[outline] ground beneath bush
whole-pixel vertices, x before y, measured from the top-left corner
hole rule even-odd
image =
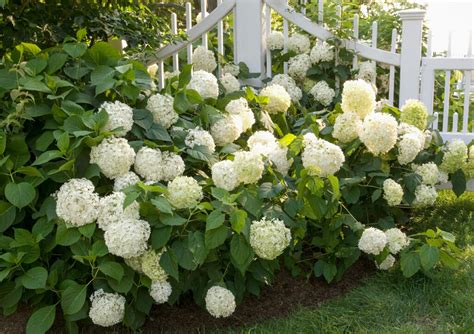
[[[277,276],[273,285],[263,290],[260,297],[247,297],[237,308],[233,316],[225,319],[216,319],[212,317],[204,310],[195,305],[191,299],[182,301],[179,306],[161,305],[154,308],[143,330],[144,333],[198,333],[214,329],[235,328],[249,325],[273,318],[277,318],[288,315],[300,307],[316,307],[325,301],[342,295],[354,287],[360,285],[362,280],[370,275],[374,270],[373,264],[367,261],[358,261],[345,275],[342,281],[328,285],[324,280],[312,278],[308,280],[293,277],[284,271]],[[16,313],[8,317],[0,317],[0,334],[18,334],[24,332],[30,311],[27,307],[23,307]],[[97,327],[87,327],[82,329],[81,333],[128,333],[126,329],[114,327],[110,332]],[[65,332],[59,319],[50,333],[60,333]]]

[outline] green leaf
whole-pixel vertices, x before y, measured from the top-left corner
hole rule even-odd
[[[116,64],[121,58],[120,52],[108,43],[106,42],[97,42],[88,50],[84,58],[89,62],[96,65],[100,65],[115,66]]]
[[[20,280],[23,286],[28,289],[44,289],[46,286],[46,282],[48,274],[48,272],[45,268],[41,267],[36,267],[29,269],[26,273],[19,277]]]
[[[228,232],[229,231],[227,227],[223,225],[222,226],[210,230],[206,230],[205,235],[205,244],[207,249],[213,249],[223,244],[227,238]]]
[[[169,215],[163,214],[161,215],[160,216],[160,220],[164,225],[175,226],[179,226],[185,224],[187,221],[188,220],[178,215]]]
[[[192,65],[190,64],[183,66],[179,75],[179,79],[178,88],[183,88],[187,86],[191,79],[192,69]]]
[[[94,233],[96,228],[96,224],[95,223],[91,223],[79,227],[78,230],[82,235],[88,238],[91,238]]]
[[[252,249],[245,239],[242,235],[234,235],[231,241],[230,247],[230,251],[232,262],[241,273],[244,276],[248,266],[252,261],[254,257],[254,253]]]
[[[218,228],[225,222],[225,216],[221,211],[217,210],[215,210],[209,214],[206,220],[206,231],[207,231]]]
[[[86,285],[81,285],[74,282],[62,292],[61,301],[61,305],[63,310],[66,315],[70,315],[78,312],[82,308],[84,304],[86,299],[87,287]]]
[[[108,276],[112,277],[113,278],[119,282],[122,278],[124,274],[124,270],[122,266],[119,263],[111,261],[106,261],[108,262],[103,262],[98,266],[99,270]]]
[[[3,155],[5,151],[6,147],[7,140],[7,136],[4,131],[0,131],[0,155]]]
[[[194,261],[199,265],[204,263],[209,253],[209,252],[205,245],[204,237],[203,233],[199,231],[196,231],[189,234],[188,244],[189,250],[193,253]]]
[[[167,274],[179,281],[178,261],[177,260],[176,256],[172,250],[168,249],[165,253],[163,253],[160,259],[160,263],[161,267],[165,270]]]
[[[420,253],[419,253],[421,264],[424,270],[427,271],[429,270],[438,262],[439,258],[439,249],[436,247],[425,244],[420,249]]]
[[[46,85],[46,84],[38,80],[31,78],[25,77],[21,79],[20,78],[20,83],[23,87],[25,90],[36,91],[47,93],[52,93],[52,91]]]
[[[0,233],[2,233],[8,229],[13,223],[15,221],[16,215],[16,208],[8,203],[3,201],[0,201]]]
[[[16,88],[18,84],[17,81],[17,72],[15,71],[11,71],[7,69],[0,69],[0,88],[2,88],[6,90],[10,90]]]
[[[80,57],[85,53],[87,49],[87,45],[83,43],[67,43],[69,44],[64,44],[63,47],[64,51],[68,53],[71,57],[76,58]]]
[[[57,228],[56,235],[56,243],[63,246],[69,246],[75,243],[80,239],[81,235],[79,231],[75,228],[67,228],[65,224],[59,224]]]
[[[420,270],[420,258],[418,254],[419,253],[411,252],[405,252],[401,254],[401,258],[400,262],[402,271],[404,276],[408,278],[412,276],[417,272]]]
[[[179,114],[185,113],[191,106],[191,104],[188,100],[185,91],[180,91],[175,95],[174,102],[174,107],[175,111]]]
[[[152,123],[151,127],[147,129],[145,134],[148,139],[155,140],[159,140],[163,141],[172,142],[172,140],[168,133],[166,129],[160,125],[156,123]]]
[[[372,193],[371,198],[372,202],[374,202],[381,197],[382,194],[382,190],[381,189],[377,189]]]
[[[177,258],[179,266],[187,270],[192,270],[196,269],[197,265],[196,264],[193,260],[193,253],[189,250],[187,242],[189,240],[185,239],[184,241],[182,240],[175,240],[172,245],[171,247],[173,251]]]
[[[274,185],[270,182],[265,182],[260,185],[260,186],[258,190],[258,195],[260,199],[268,199],[272,198],[276,196],[284,190],[284,186],[282,184],[278,183]]]
[[[237,210],[232,211],[230,215],[230,220],[232,228],[235,232],[240,233],[242,232],[246,224],[247,215],[246,211],[239,209],[235,209]]]
[[[5,188],[5,196],[9,202],[15,206],[20,209],[30,204],[34,199],[36,195],[36,191],[34,187],[29,183],[25,182],[22,182],[17,184],[13,183],[9,183]]]
[[[158,197],[153,199],[152,198],[151,202],[160,212],[169,214],[173,215],[173,211],[172,207],[168,201],[165,197]]]
[[[153,229],[151,236],[151,242],[153,249],[159,249],[165,246],[169,240],[171,236],[172,228],[171,226],[166,226],[162,228],[157,228]]]
[[[466,187],[467,183],[466,177],[462,169],[458,169],[456,172],[451,175],[452,188],[457,197],[461,195],[466,191]]]
[[[333,263],[325,263],[322,270],[322,273],[327,282],[330,283],[334,278],[337,273],[337,268],[335,264]]]
[[[116,80],[113,78],[116,72],[113,68],[106,66],[98,66],[91,74],[91,85],[96,86],[95,94],[98,95],[103,92],[114,87]]]
[[[49,56],[48,62],[47,73],[52,74],[62,68],[67,60],[68,56],[67,54],[61,53],[55,53]]]
[[[55,159],[59,158],[63,156],[63,154],[61,151],[57,150],[51,150],[43,153],[36,159],[32,165],[35,166],[44,164],[54,159]]]
[[[35,77],[40,73],[46,68],[48,62],[44,59],[40,58],[35,58],[28,61],[25,66],[25,72],[29,75],[33,77]]]
[[[54,322],[56,313],[56,305],[49,305],[38,309],[31,315],[27,323],[26,328],[26,334],[44,334],[50,329]]]

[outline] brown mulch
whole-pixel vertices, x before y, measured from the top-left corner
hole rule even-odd
[[[301,278],[293,278],[286,270],[279,273],[273,285],[262,290],[260,297],[249,296],[238,306],[233,316],[225,319],[216,319],[212,317],[204,310],[195,305],[191,298],[183,300],[179,306],[163,305],[157,306],[152,309],[150,316],[141,333],[197,333],[206,332],[212,329],[236,328],[251,325],[262,321],[286,316],[299,307],[317,307],[323,302],[340,296],[357,286],[375,270],[372,262],[361,260],[350,268],[341,281],[336,283],[328,284],[322,279],[312,278],[308,280]],[[9,317],[0,317],[0,334],[15,334],[24,333],[30,310],[25,307]],[[127,329],[115,327],[109,331],[103,328],[89,327],[82,328],[81,333],[128,333]],[[55,324],[50,333],[64,333],[60,322]]]

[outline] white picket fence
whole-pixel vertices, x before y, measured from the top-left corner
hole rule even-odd
[[[468,125],[474,123],[474,113],[471,109],[471,100],[474,96],[471,88],[471,78],[474,68],[474,60],[472,53],[471,40],[469,40],[469,52],[465,58],[452,58],[449,51],[446,58],[432,57],[430,38],[426,57],[422,57],[422,27],[425,11],[413,9],[399,12],[402,23],[401,37],[393,28],[390,51],[377,48],[378,28],[377,22],[372,23],[372,36],[370,45],[359,41],[359,17],[355,14],[353,22],[353,39],[341,40],[341,46],[354,52],[353,68],[357,68],[360,57],[381,64],[390,66],[388,97],[389,103],[402,106],[407,99],[419,99],[425,103],[430,113],[434,115],[433,128],[438,129],[438,117],[442,117],[441,135],[446,141],[456,137],[468,142],[474,139],[474,124],[470,133]],[[191,2],[186,4],[186,32],[188,37],[186,41],[166,46],[156,51],[156,57],[159,66],[158,75],[160,88],[165,86],[164,60],[172,56],[174,72],[179,69],[178,51],[187,49],[187,63],[192,63],[193,43],[200,39],[203,46],[208,47],[208,32],[217,28],[217,49],[220,54],[224,55],[224,36],[228,33],[224,28],[223,21],[228,14],[233,14],[234,63],[244,62],[248,66],[251,73],[261,73],[259,78],[246,80],[245,84],[261,87],[263,79],[273,77],[271,52],[266,47],[266,38],[272,30],[271,23],[272,11],[283,17],[283,35],[287,41],[291,24],[322,41],[333,38],[333,34],[324,26],[323,0],[318,0],[318,22],[314,22],[306,17],[306,0],[301,0],[302,6],[301,13],[288,6],[288,0],[217,0],[218,6],[207,15],[207,0],[201,0],[201,21],[193,27],[193,14]],[[456,97],[463,99],[462,127],[458,128],[459,115],[454,112],[451,118],[449,110],[450,84],[452,70],[463,71],[463,92]],[[444,95],[444,107],[442,111],[433,110],[433,105],[435,82],[435,71],[446,71],[446,81]],[[396,67],[400,70],[399,101],[394,101]],[[172,13],[171,22],[172,32],[177,34],[177,15]],[[397,53],[397,41],[402,45]],[[336,11],[340,18],[341,8]],[[471,120],[469,112],[473,112]]]

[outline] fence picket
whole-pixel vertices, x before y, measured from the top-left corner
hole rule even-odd
[[[457,133],[458,131],[458,114],[456,111],[453,115],[453,119],[452,130],[453,133]]]
[[[192,4],[188,1],[186,4],[186,33],[190,33],[189,32],[192,28]],[[193,48],[192,43],[187,44],[187,62],[188,64],[192,64],[192,60]]]
[[[301,6],[302,4],[301,13],[304,15],[306,15],[306,8],[307,0],[301,0]]]
[[[340,29],[342,24],[342,9],[341,5],[338,5],[336,8],[337,24],[337,29]],[[336,92],[338,92],[340,88],[340,80],[339,76],[336,75],[335,84],[335,88]],[[339,61],[339,56],[338,51],[339,49],[336,45],[335,52],[335,65],[337,68]]]
[[[389,74],[389,96],[388,100],[390,105],[393,105],[394,101],[395,81],[395,66],[391,65],[390,67]],[[394,27],[394,29],[392,29],[391,44],[391,52],[395,53],[396,52],[397,38],[397,31]]]
[[[283,25],[284,43],[284,51],[285,53],[288,52],[288,46],[287,48],[289,29],[288,24],[288,20],[284,19],[283,20]],[[287,74],[288,72],[288,62],[284,62],[284,73]],[[285,4],[288,5],[288,0],[284,0]]]
[[[267,78],[272,78],[272,63],[271,50],[266,46],[267,40],[265,37],[266,62],[266,74]],[[272,11],[271,7],[267,5],[265,9],[266,27],[265,31],[266,35],[266,38],[272,32],[271,21],[271,15]]]
[[[448,129],[449,117],[449,109],[450,89],[451,71],[449,70],[445,72],[445,84],[444,91],[443,112],[443,124],[442,131],[447,133]],[[449,35],[448,48],[448,57],[452,56],[451,55],[452,38],[452,34],[450,31]]]
[[[471,83],[472,71],[464,71],[463,74],[464,87],[463,112],[463,127],[462,132],[467,133],[468,131],[469,115],[470,97]],[[468,46],[467,57],[472,57],[472,31],[470,31],[468,35],[469,40],[468,41]]]
[[[201,20],[205,18],[207,15],[207,0],[201,0]],[[202,44],[207,50],[208,46],[208,37],[207,32],[202,35]]]
[[[432,57],[432,31],[430,30],[428,31],[427,42],[427,49],[426,56],[428,57]]]
[[[357,14],[355,14],[353,20],[353,35],[354,41],[356,41],[357,43],[359,36],[359,15]],[[356,53],[355,52],[353,59],[353,68],[354,70],[358,69],[358,57]]]
[[[172,13],[171,16],[171,30],[173,35],[177,35],[177,17],[176,13]],[[173,71],[175,72],[179,71],[179,56],[177,51],[176,53],[174,53],[172,57],[173,61]]]
[[[218,49],[218,53],[223,56],[224,56],[224,35],[223,37],[224,30],[223,21],[222,19],[218,21],[217,28],[217,33],[218,43],[217,45]],[[218,68],[218,74],[217,72],[218,77],[222,77],[222,70],[220,62],[219,61]],[[222,0],[217,0],[217,4],[218,6],[222,4]]]
[[[436,112],[434,114],[434,119],[432,125],[432,129],[434,130],[438,130],[439,114],[440,113]]]
[[[378,25],[377,21],[374,21],[372,24],[371,38],[372,37],[371,45],[373,48],[377,48],[378,29]],[[376,75],[371,79],[373,85],[375,85],[376,81]],[[373,59],[372,63],[374,67],[376,73],[376,61],[374,60]]]

